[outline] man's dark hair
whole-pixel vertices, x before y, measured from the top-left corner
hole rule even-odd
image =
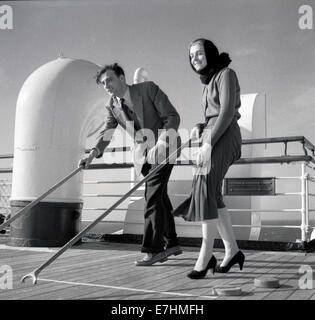
[[[107,71],[109,70],[113,70],[117,77],[119,77],[121,75],[125,76],[124,70],[116,63],[112,64],[105,65],[97,74],[96,77],[96,83],[99,84],[100,84],[100,79],[103,74]]]

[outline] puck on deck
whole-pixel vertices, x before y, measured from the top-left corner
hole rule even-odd
[[[254,283],[254,284],[256,287],[271,288],[280,288],[279,279],[271,277],[262,277],[260,278],[255,278]]]
[[[220,286],[222,287],[217,287],[213,288],[212,293],[213,291],[213,295],[226,296],[238,296],[242,294],[242,291],[240,287],[224,286]]]

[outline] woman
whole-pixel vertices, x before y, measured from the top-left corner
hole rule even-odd
[[[222,273],[228,272],[234,264],[239,264],[241,271],[246,257],[238,248],[233,231],[230,216],[223,201],[222,192],[222,183],[225,175],[232,163],[240,158],[242,141],[239,127],[237,121],[240,117],[238,110],[240,106],[240,89],[237,77],[234,71],[228,67],[231,61],[227,53],[219,53],[217,48],[211,41],[204,39],[197,39],[190,44],[189,56],[191,68],[200,76],[201,82],[205,85],[202,96],[202,106],[205,117],[205,124],[198,124],[192,131],[191,140],[201,137],[202,145],[198,152],[196,159],[196,165],[199,171],[194,176],[191,195],[174,212],[174,216],[181,216],[188,221],[202,221],[202,244],[198,258],[193,270],[186,276],[195,279],[204,277],[209,269]],[[217,228],[225,246],[225,256],[220,266],[216,266],[217,262],[213,254],[213,246]]]

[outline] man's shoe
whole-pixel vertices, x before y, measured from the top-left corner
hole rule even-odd
[[[135,261],[135,265],[138,266],[150,266],[158,262],[162,263],[168,260],[164,250],[163,252],[147,254],[143,259]]]
[[[165,253],[167,257],[174,255],[175,256],[179,255],[183,253],[183,251],[179,245],[178,246],[170,247],[171,248],[166,248]]]

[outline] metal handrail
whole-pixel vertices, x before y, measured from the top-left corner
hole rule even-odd
[[[12,173],[13,171],[13,169],[11,168],[1,168],[0,171],[0,173]]]
[[[242,145],[261,144],[282,143],[295,142],[299,142],[312,152],[315,152],[315,147],[308,139],[303,136],[287,136],[285,137],[261,138],[251,139],[243,139],[242,141]],[[111,147],[113,148],[108,148],[104,151],[107,152],[120,152],[129,151],[132,149],[129,147]],[[15,156],[12,154],[3,154],[5,155],[0,155],[0,159],[11,159]],[[196,142],[189,144],[189,147],[196,147],[200,146],[200,143]],[[86,148],[85,153],[89,153],[91,149],[87,149]]]
[[[10,159],[14,157],[14,155],[12,154],[3,154],[5,155],[0,155],[0,159]]]
[[[302,222],[301,227],[302,241],[305,241],[306,232],[312,227],[309,225],[308,214],[315,211],[314,209],[310,209],[308,203],[309,196],[315,196],[309,190],[308,182],[315,182],[315,178],[305,175],[305,165],[309,163],[315,164],[315,146],[307,139],[303,136],[293,136],[289,137],[260,138],[256,139],[246,139],[242,140],[242,145],[264,144],[279,143],[284,143],[285,147],[284,155],[273,157],[264,157],[242,158],[233,163],[236,165],[251,164],[266,164],[277,163],[281,164],[285,163],[300,162],[302,163],[302,170],[304,174],[300,177],[301,181],[302,193],[295,193],[301,195],[302,208],[300,209],[267,210],[269,212],[302,212]],[[113,163],[111,164],[101,163],[91,164],[88,170],[101,169],[126,169],[135,167],[133,163]],[[304,155],[287,155],[287,144],[293,142],[298,142],[302,144]],[[107,153],[131,151],[130,147],[124,146],[126,147],[118,147],[108,148],[104,151]],[[178,160],[173,164],[179,166],[189,166],[194,165],[194,162],[190,160]],[[266,210],[241,209],[230,209],[231,212],[236,211],[266,212]],[[0,159],[14,159],[14,154],[6,154],[4,155],[0,155]],[[0,168],[0,173],[12,173],[12,168]],[[200,142],[195,143],[190,143],[189,147],[200,147]],[[99,210],[99,208],[83,208],[86,210]],[[311,151],[313,155],[308,155],[307,150]],[[91,149],[87,149],[84,153],[89,153]],[[288,179],[297,177],[283,177]],[[274,194],[277,195],[286,195],[284,194]],[[95,195],[87,195],[91,197]],[[106,196],[104,195],[96,195],[99,196]],[[122,183],[117,181],[116,183]],[[130,184],[133,181],[129,181]]]

